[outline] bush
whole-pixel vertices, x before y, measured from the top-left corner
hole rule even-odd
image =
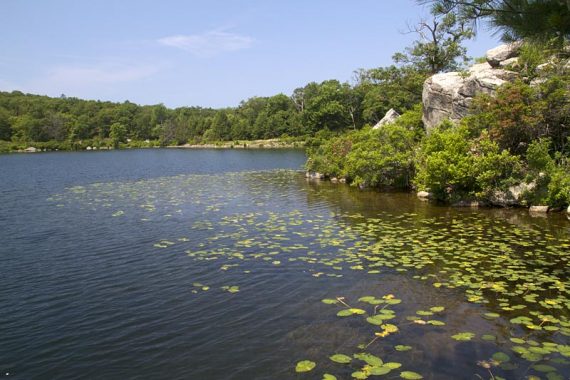
[[[509,186],[519,181],[521,177],[521,166],[520,159],[503,150],[484,133],[477,139],[469,140],[469,133],[466,127],[453,127],[445,123],[441,126],[433,130],[422,142],[420,157],[418,163],[417,175],[414,182],[419,189],[428,190],[433,193],[436,199],[443,201],[452,201],[467,198],[485,199],[496,190],[504,190]]]
[[[414,139],[415,131],[409,129],[396,124],[382,126],[377,130],[368,129],[361,132],[346,157],[344,173],[347,178],[351,179],[354,185],[378,186],[400,188],[409,188],[414,174]]]

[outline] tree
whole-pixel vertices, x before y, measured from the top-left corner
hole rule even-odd
[[[472,37],[473,33],[472,29],[467,26],[467,22],[458,18],[456,14],[452,13],[443,14],[433,11],[431,20],[422,20],[416,25],[409,28],[411,33],[415,33],[419,35],[420,39],[414,42],[412,46],[405,49],[405,52],[396,53],[393,58],[396,63],[402,63],[411,65],[420,71],[425,72],[431,75],[441,72],[457,70],[468,61],[466,54],[466,48],[461,45],[463,41]]]
[[[109,135],[112,140],[114,148],[118,148],[120,143],[125,141],[127,130],[125,126],[123,124],[119,123],[114,123],[110,126],[110,130]]]
[[[10,115],[8,111],[5,109],[0,107],[0,140],[2,140],[9,141],[12,133],[9,119]]]
[[[470,1],[454,0],[419,0],[420,3],[433,3],[435,11],[441,14],[456,14],[461,20],[470,21],[476,23],[480,20],[488,21],[497,31],[502,32],[503,39],[509,41],[520,39],[530,39],[542,41],[548,41],[555,40],[561,47],[563,42],[570,37],[570,1],[566,0],[474,0]]]

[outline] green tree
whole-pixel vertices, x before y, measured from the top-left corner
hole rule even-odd
[[[473,0],[469,1],[457,0],[419,0],[420,3],[430,3],[434,4],[436,12],[443,14],[453,13],[463,20],[475,22],[482,20],[488,21],[492,27],[501,32],[504,40],[513,40],[526,38],[541,41],[557,41],[560,47],[570,36],[570,3],[566,0]]]
[[[410,28],[410,32],[416,33],[420,38],[413,43],[411,47],[406,48],[404,52],[397,53],[392,57],[396,63],[411,65],[418,70],[432,75],[440,72],[457,70],[464,64],[468,62],[468,58],[466,54],[466,49],[461,43],[473,36],[473,32],[471,28],[467,26],[467,22],[460,19],[453,13],[444,14],[433,11],[431,20],[422,20],[415,26]]]
[[[12,132],[9,119],[10,115],[9,111],[2,107],[0,107],[0,140],[2,140],[9,141],[11,138]]]
[[[118,149],[120,142],[125,142],[127,134],[127,129],[123,124],[115,122],[110,127],[109,137],[112,139],[113,146]]]

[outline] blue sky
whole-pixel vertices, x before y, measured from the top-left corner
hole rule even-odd
[[[25,92],[57,96],[64,94],[81,98],[120,101],[128,100],[140,104],[163,103],[169,107],[188,106],[221,107],[238,105],[240,101],[253,96],[269,96],[282,92],[287,94],[311,81],[330,79],[350,81],[354,70],[389,65],[393,54],[408,45],[416,36],[403,33],[408,23],[414,23],[428,12],[412,0],[184,0],[0,0],[0,91],[19,90]],[[497,44],[497,39],[482,29],[477,39],[468,44],[470,55],[478,56]]]

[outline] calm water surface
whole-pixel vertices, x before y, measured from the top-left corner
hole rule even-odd
[[[322,379],[325,372],[347,380],[367,364],[358,358],[345,365],[332,362],[329,355],[367,352],[388,361],[402,364],[383,377],[399,378],[402,371],[413,371],[428,379],[525,378],[570,379],[570,223],[563,214],[546,217],[530,217],[525,210],[474,210],[439,207],[420,202],[412,195],[359,191],[343,185],[308,182],[299,171],[306,157],[301,151],[158,150],[0,155],[0,377],[19,379],[135,378],[143,379]],[[382,310],[393,312],[383,323],[398,326],[398,331],[372,341],[383,328],[365,320]],[[317,363],[311,372],[296,375],[294,366],[303,359]],[[350,307],[363,310],[363,314],[340,318],[336,313]],[[452,338],[460,333],[474,334],[469,340]],[[331,305],[320,300],[345,297]],[[410,346],[409,351],[398,351],[398,346]]]

